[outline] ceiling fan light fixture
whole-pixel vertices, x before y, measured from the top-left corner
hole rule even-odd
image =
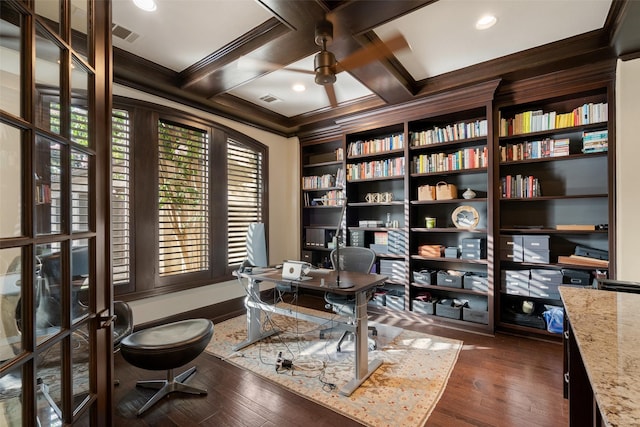
[[[145,11],[150,11],[148,12],[155,11],[157,7],[157,6],[154,0],[133,0],[134,4],[139,8]]]
[[[306,89],[305,85],[301,83],[297,83],[293,85],[292,88],[295,92],[304,92]]]
[[[316,55],[314,59],[315,83],[322,85],[331,84],[336,81],[335,69],[336,61],[334,54],[331,52],[324,50]]]
[[[488,14],[483,16],[476,22],[475,27],[478,30],[485,30],[490,28],[496,24],[497,23],[497,19],[494,15]]]

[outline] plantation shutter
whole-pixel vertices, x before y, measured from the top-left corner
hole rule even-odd
[[[229,137],[227,141],[228,209],[228,266],[238,265],[247,258],[246,243],[246,235],[250,222],[263,222],[263,201],[264,193],[263,170],[263,154],[258,151]]]
[[[206,131],[191,128],[160,120],[158,128],[159,230],[159,277],[207,270],[209,267],[209,183],[208,148],[208,135]]]
[[[114,285],[128,283],[130,279],[130,268],[131,264],[130,255],[130,216],[131,212],[130,199],[131,170],[130,147],[130,122],[128,110],[113,110],[112,115],[112,202],[111,209],[112,231],[112,261],[113,271],[112,276]]]

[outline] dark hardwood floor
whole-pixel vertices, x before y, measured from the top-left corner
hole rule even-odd
[[[404,328],[462,340],[464,345],[443,395],[425,426],[568,426],[568,405],[562,394],[562,348],[561,344],[502,334],[491,337],[435,326],[410,314],[382,312],[372,314],[373,319],[391,323]],[[358,426],[359,424],[320,405],[315,404],[252,373],[236,367],[204,352],[188,366],[178,370],[177,374],[190,366],[197,365],[197,372],[188,382],[194,386],[208,388],[207,396],[193,396],[175,393],[159,402],[139,418],[135,413],[154,392],[134,387],[137,380],[163,378],[164,373],[141,370],[128,364],[118,353],[115,357],[115,373],[121,384],[115,388],[114,425],[141,426],[306,426]],[[318,305],[310,296],[304,304],[310,306]]]

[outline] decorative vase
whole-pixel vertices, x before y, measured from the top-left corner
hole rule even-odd
[[[472,190],[469,188],[466,189],[466,190],[462,195],[464,199],[471,199],[476,197],[476,193]]]

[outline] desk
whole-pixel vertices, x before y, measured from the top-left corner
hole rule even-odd
[[[568,340],[569,420],[571,426],[640,426],[640,352],[640,329],[640,294],[635,294],[569,287],[559,287],[569,326],[566,336]]]
[[[297,287],[346,295],[356,295],[355,325],[344,324],[340,326],[355,333],[355,367],[354,378],[338,389],[340,393],[346,396],[351,395],[383,362],[378,359],[368,362],[368,348],[367,291],[383,283],[388,277],[380,275],[344,271],[340,272],[340,283],[349,283],[355,285],[350,288],[339,288],[332,286],[336,281],[336,272],[320,273],[309,272],[310,280],[298,281],[282,280],[280,269],[259,274],[236,273],[241,278],[248,279],[249,283],[245,305],[247,309],[247,339],[236,346],[233,350],[238,350],[272,335],[275,331],[261,333],[260,316],[261,311],[267,311],[311,321],[317,323],[327,323],[326,318],[301,313],[262,302],[260,298],[259,283],[264,281],[274,283],[287,283]]]

